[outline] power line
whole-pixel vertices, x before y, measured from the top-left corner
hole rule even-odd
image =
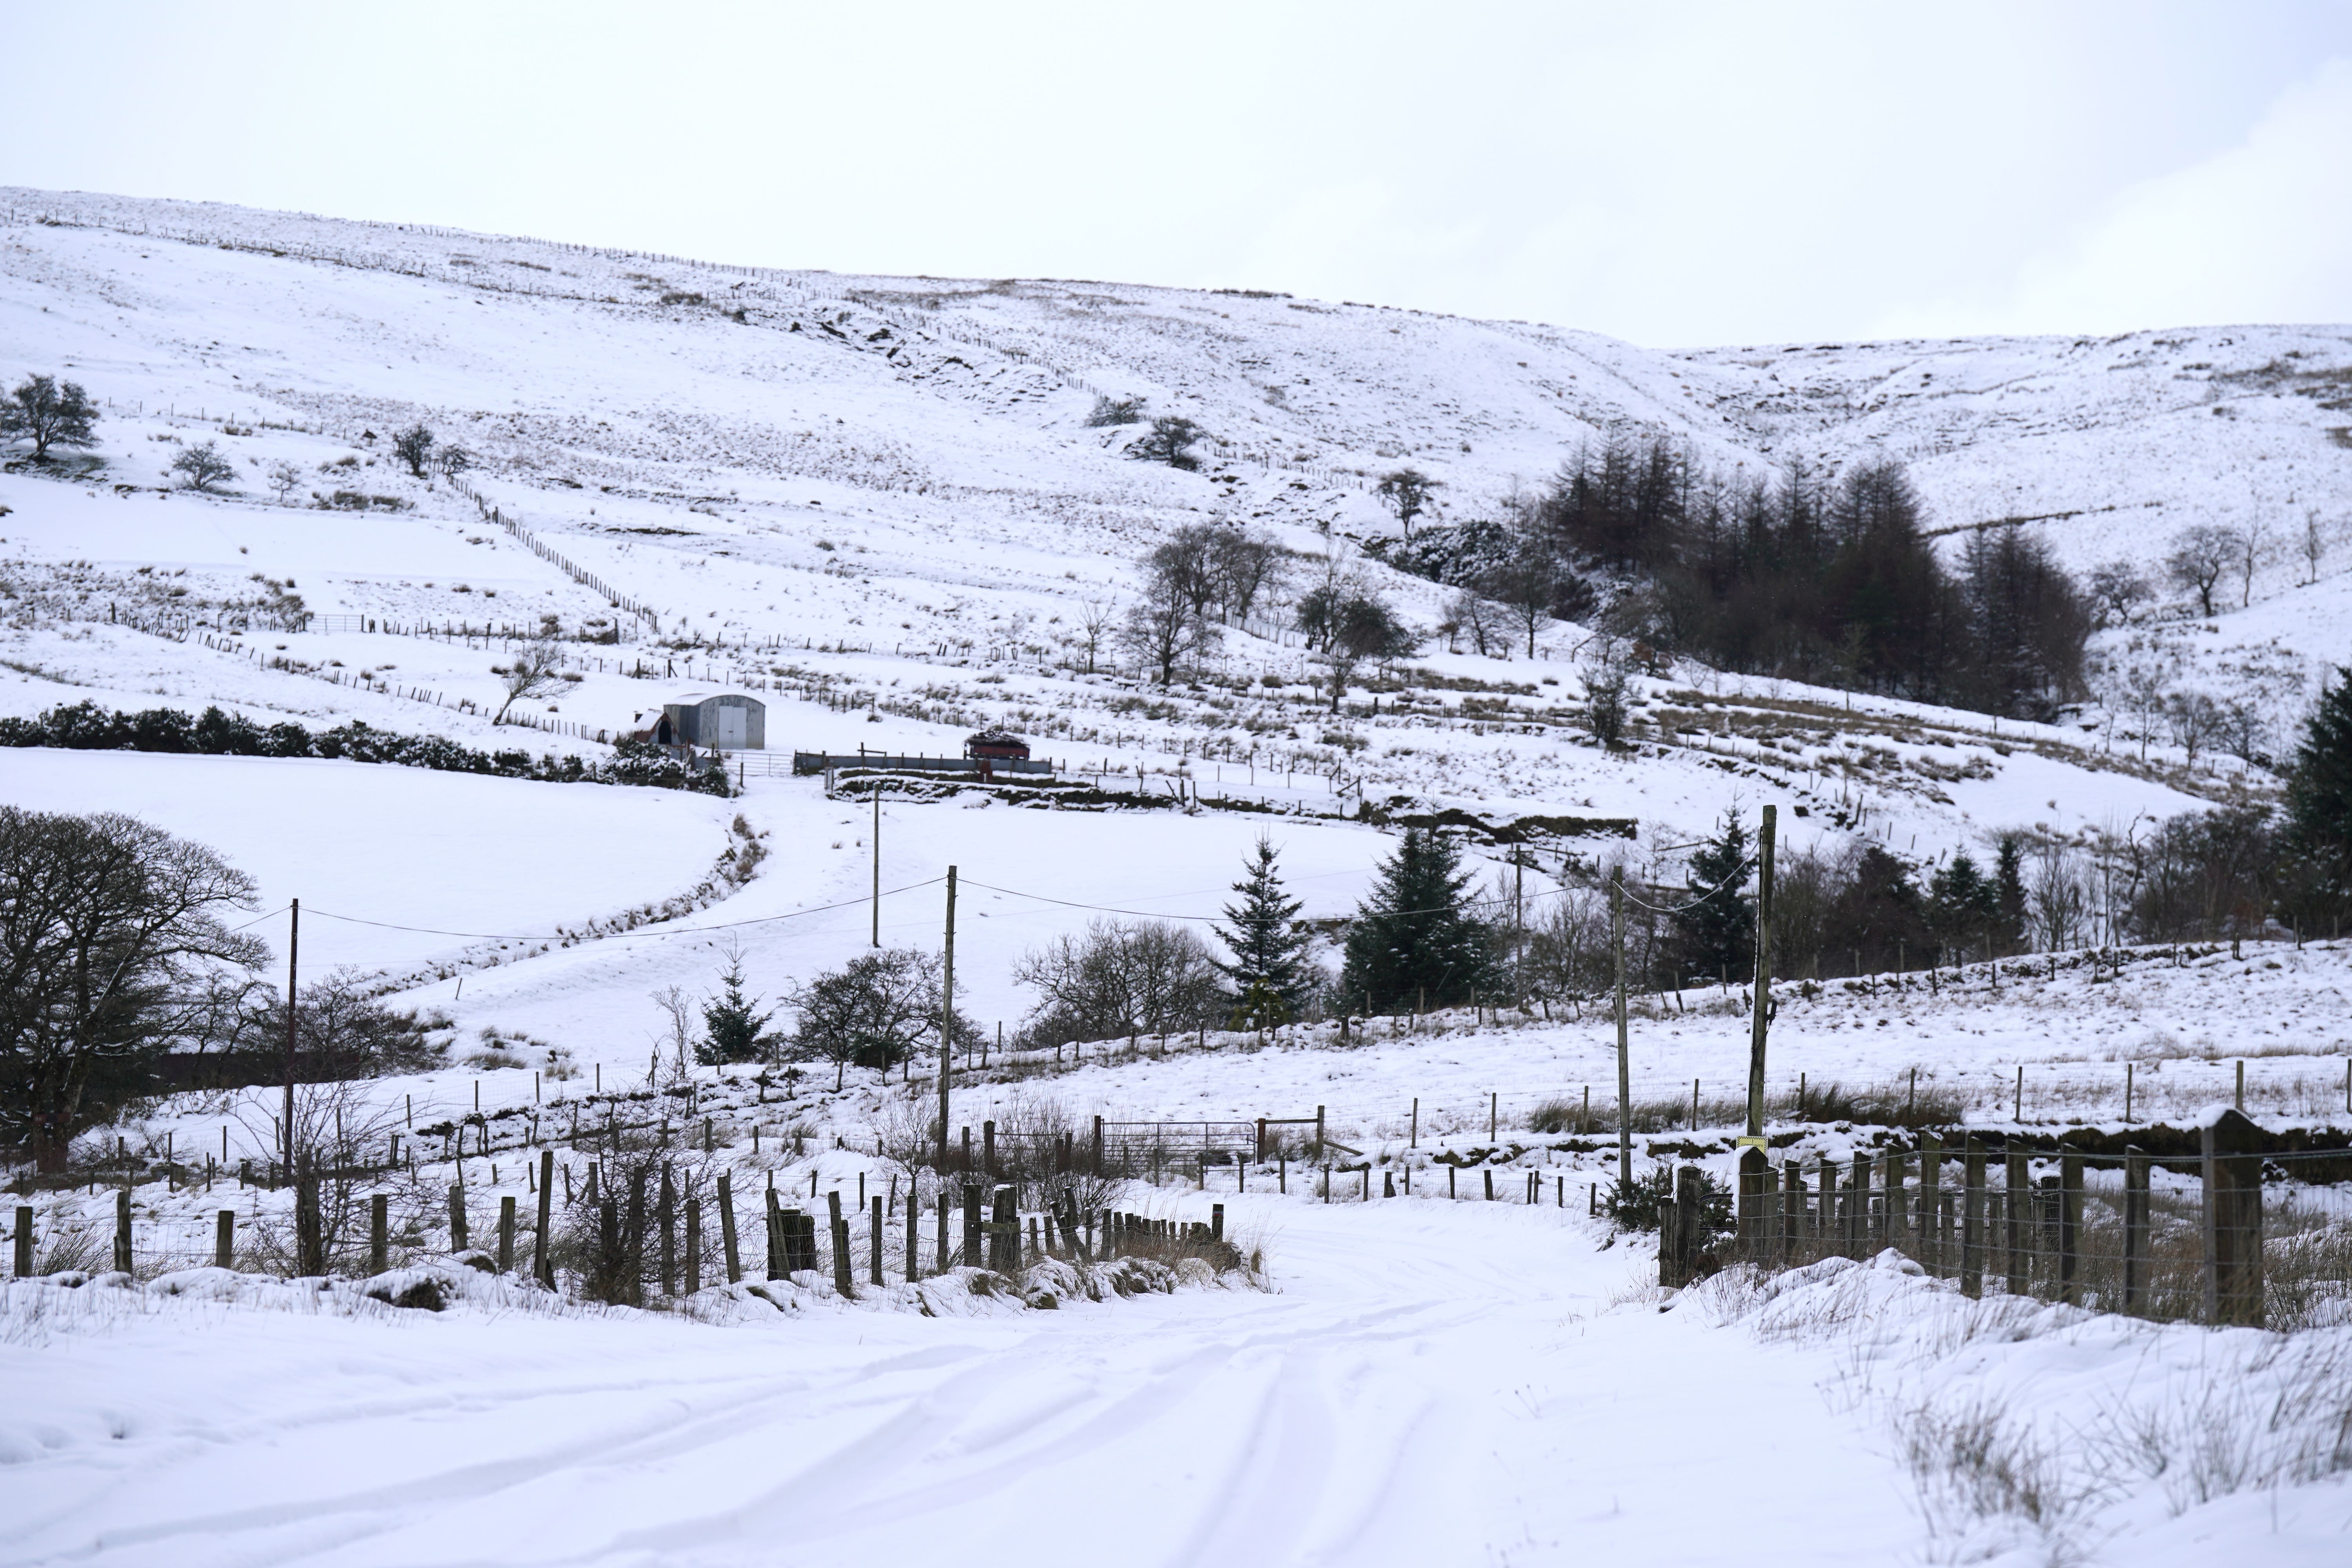
[[[652,928],[614,932],[488,933],[421,927],[337,914],[315,909],[309,912],[320,917],[381,929],[481,940],[532,942],[604,941],[696,934],[777,922],[868,903],[871,895],[861,895],[854,899],[776,915],[696,927]],[[936,884],[945,878],[935,878],[885,891],[881,896],[888,897]]]

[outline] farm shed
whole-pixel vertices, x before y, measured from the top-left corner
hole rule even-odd
[[[765,743],[765,710],[762,701],[744,694],[691,692],[664,705],[649,728],[638,731],[639,737],[664,745],[688,745],[720,751],[763,750]]]

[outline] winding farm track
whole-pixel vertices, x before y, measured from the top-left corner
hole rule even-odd
[[[1917,1544],[1905,1485],[1869,1421],[1826,1396],[1827,1354],[1760,1345],[1744,1331],[1611,1300],[1640,1277],[1640,1258],[1597,1247],[1580,1219],[1501,1205],[1324,1206],[1244,1199],[1228,1213],[1267,1237],[1278,1291],[1192,1291],[1103,1306],[943,1320],[851,1310],[722,1329],[657,1319],[403,1314],[395,1322],[179,1307],[0,1352],[8,1463],[0,1464],[0,1564],[664,1564],[1021,1560],[1071,1551],[1150,1564],[1711,1563],[1894,1563]]]

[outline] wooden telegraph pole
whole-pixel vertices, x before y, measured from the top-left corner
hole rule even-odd
[[[1762,808],[1759,841],[1759,884],[1749,1075],[1746,1133],[1750,1139],[1762,1139],[1764,1128],[1765,1082],[1769,999],[1770,948],[1777,806],[1767,803]]]
[[[1615,962],[1615,984],[1614,991],[1619,1100],[1619,1160],[1621,1197],[1630,1194],[1632,1187],[1632,1162],[1630,1123],[1630,1077],[1626,989],[1622,866],[1613,871],[1612,880],[1612,926]]]
[[[1764,1126],[1765,1088],[1769,1000],[1771,914],[1777,806],[1768,804],[1762,806],[1759,839],[1759,887],[1751,1027],[1751,1044],[1746,1134],[1739,1141],[1737,1228],[1744,1250],[1752,1258],[1767,1250],[1766,1197],[1772,1180]]]
[[[873,807],[874,817],[873,833],[871,921],[871,946],[879,949],[878,925],[879,876],[879,857],[881,828],[881,794],[878,776],[874,783]]]
[[[293,1181],[295,1172],[295,1146],[297,1019],[297,962],[299,952],[299,899],[292,900],[290,909],[286,1056],[286,1073],[283,1116],[283,1152],[287,1180]]]
[[[950,1122],[950,1086],[952,1068],[953,1028],[953,955],[957,867],[949,867],[946,879],[946,908],[939,1092],[938,1150],[937,1168],[943,1175],[947,1165]]]

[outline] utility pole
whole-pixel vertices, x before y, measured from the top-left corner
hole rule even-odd
[[[1747,1138],[1759,1141],[1753,1147],[1760,1148],[1763,1136],[1770,958],[1776,806],[1768,803],[1762,808],[1759,841],[1759,884],[1755,947],[1756,962],[1751,1023],[1751,1046],[1747,1118]]]
[[[1630,1124],[1630,1073],[1626,990],[1622,866],[1612,872],[1612,927],[1615,963],[1615,1010],[1619,1103],[1619,1156],[1621,1197],[1629,1195],[1632,1189],[1632,1163]]]
[[[1751,1012],[1751,1048],[1745,1135],[1737,1140],[1738,1150],[1736,1210],[1738,1237],[1742,1251],[1752,1258],[1761,1256],[1771,1245],[1766,1204],[1774,1185],[1764,1130],[1765,1081],[1770,993],[1770,946],[1776,807],[1769,803],[1762,807],[1759,838],[1759,893],[1755,950],[1756,965]]]
[[[284,1099],[283,1149],[287,1177],[290,1182],[294,1175],[297,1023],[297,962],[299,952],[299,900],[296,899],[291,901],[289,932],[286,1077]]]
[[[1515,846],[1513,857],[1514,877],[1513,908],[1514,924],[1513,981],[1515,1006],[1524,1007],[1524,886],[1525,849]]]
[[[881,794],[878,776],[874,782],[873,810],[874,814],[871,918],[872,921],[871,945],[878,950],[879,944],[878,935],[879,862],[881,826]]]
[[[957,867],[949,867],[946,879],[946,909],[939,1093],[938,1152],[937,1169],[944,1175],[947,1163],[950,1122],[950,1084],[952,1069],[953,1021],[955,1017],[952,998]]]

